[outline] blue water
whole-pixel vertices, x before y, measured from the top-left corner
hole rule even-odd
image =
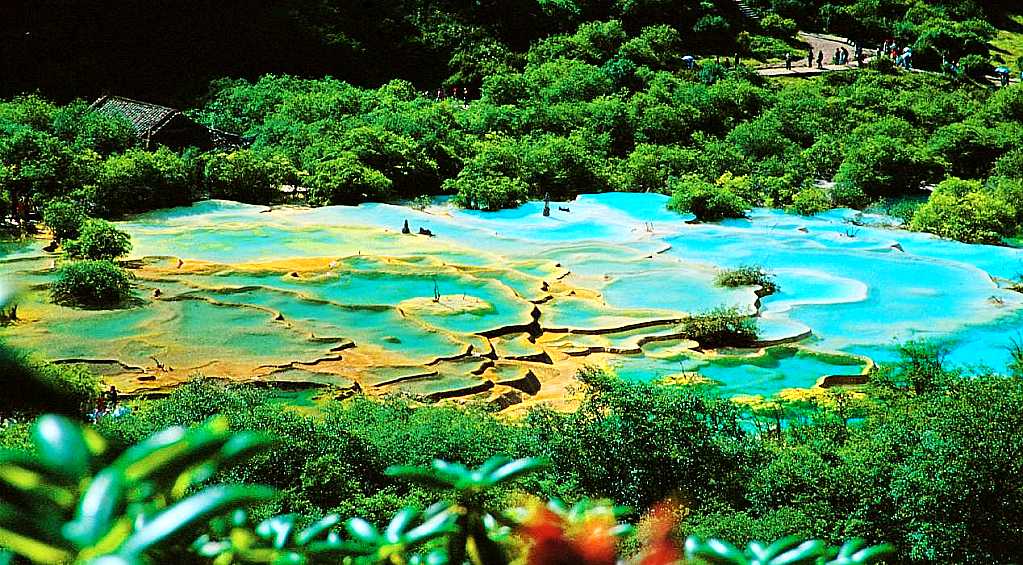
[[[237,371],[268,364],[314,359],[327,353],[317,339],[331,335],[354,340],[358,347],[351,361],[377,381],[433,360],[487,345],[480,334],[529,323],[537,306],[544,329],[604,330],[598,337],[567,334],[542,344],[559,364],[565,351],[597,346],[634,348],[644,333],[670,332],[670,326],[624,332],[615,329],[653,320],[667,320],[725,305],[756,312],[756,288],[723,289],[713,283],[719,269],[757,263],[775,273],[781,291],[762,300],[759,308],[763,339],[783,339],[811,332],[793,352],[750,363],[744,353],[711,358],[663,352],[682,343],[659,343],[610,363],[627,378],[655,379],[682,371],[698,371],[728,394],[772,394],[787,388],[812,386],[823,374],[852,374],[864,369],[858,355],[881,362],[893,359],[898,342],[922,338],[942,341],[955,364],[1004,370],[1009,360],[1008,346],[1023,330],[1023,295],[1001,288],[1023,270],[1023,251],[1014,248],[970,245],[885,227],[892,219],[842,209],[808,218],[759,208],[746,219],[701,225],[666,209],[667,197],[654,194],[614,193],[582,196],[570,202],[551,202],[552,216],[544,218],[540,202],[498,212],[465,211],[440,202],[423,210],[387,204],[275,209],[216,200],[145,214],[120,225],[132,234],[135,257],[179,257],[189,266],[177,274],[172,267],[140,271],[143,297],[159,287],[166,298],[185,295],[191,302],[158,302],[125,311],[91,312],[49,306],[42,288],[52,275],[40,241],[0,245],[3,273],[35,288],[26,306],[33,321],[3,330],[14,343],[51,350],[55,357],[116,358],[137,363],[159,354],[189,367],[203,367],[210,357]],[[443,365],[427,389],[443,390],[444,378],[465,387],[461,365]],[[520,333],[508,337],[498,351],[536,351]],[[436,237],[400,234],[402,222],[432,230]],[[102,339],[81,340],[90,333]]]

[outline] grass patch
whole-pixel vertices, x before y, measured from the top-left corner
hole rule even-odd
[[[1017,65],[1017,61],[1023,58],[1023,14],[1009,15],[1003,28],[998,29],[996,36],[991,42],[991,56],[992,60],[1010,65]]]

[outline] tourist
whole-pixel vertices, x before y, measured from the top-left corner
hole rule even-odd
[[[818,54],[817,61],[817,68],[823,70],[824,66],[823,62],[825,57],[823,50],[820,50]]]
[[[840,65],[841,63],[841,52],[840,48],[836,48],[835,52],[832,59],[832,64],[835,65]]]
[[[787,51],[785,54],[785,62],[786,70],[791,70],[792,68],[792,53]]]
[[[116,410],[119,400],[119,394],[117,389],[115,385],[111,385],[107,392],[107,399],[109,402],[109,407],[111,411]]]
[[[841,62],[842,65],[848,65],[850,53],[849,52],[845,47],[842,47],[842,51]]]
[[[812,47],[808,49],[807,56],[807,61],[808,59],[807,67],[812,69],[813,65],[814,52],[812,48]]]
[[[400,233],[405,234],[411,234],[411,232],[407,218],[406,220],[405,218],[404,223]]]

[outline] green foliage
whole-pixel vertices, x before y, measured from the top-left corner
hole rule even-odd
[[[310,186],[309,197],[311,202],[318,204],[355,204],[367,199],[377,199],[387,197],[392,186],[391,180],[378,171],[364,165],[354,153],[346,152],[333,159],[318,163],[313,174],[308,181]]]
[[[108,157],[99,167],[92,190],[96,211],[103,216],[117,216],[159,208],[177,206],[190,203],[192,195],[192,177],[189,163],[164,146],[152,152],[139,149],[133,149]]]
[[[668,205],[669,208],[678,212],[688,212],[694,214],[699,221],[715,221],[728,218],[743,218],[751,205],[727,188],[708,182],[693,176],[687,176],[681,178],[669,180],[668,186],[672,193],[672,197]]]
[[[493,211],[516,206],[526,201],[528,194],[528,187],[524,181],[504,176],[489,177],[461,175],[452,181],[445,183],[445,189],[457,191],[452,200],[455,204],[470,209]]]
[[[207,189],[211,198],[225,199],[257,204],[269,204],[278,194],[278,188],[284,181],[294,177],[294,170],[288,159],[278,156],[263,157],[248,148],[224,153],[212,153],[204,156],[204,176]]]
[[[37,563],[89,562],[130,564],[143,563],[159,551],[195,536],[194,532],[209,519],[237,507],[268,499],[273,491],[255,485],[223,485],[200,487],[223,466],[252,455],[267,446],[268,438],[254,433],[230,433],[226,420],[213,420],[194,429],[169,428],[118,454],[100,435],[60,416],[43,416],[32,426],[33,455],[10,452],[0,454],[0,479],[5,487],[1,496],[5,511],[0,517],[0,542],[6,549]]]
[[[509,562],[503,549],[493,540],[486,524],[487,517],[501,516],[502,510],[489,508],[481,494],[485,491],[504,484],[547,465],[545,459],[529,458],[515,460],[502,456],[494,456],[476,469],[471,470],[463,465],[435,459],[429,468],[409,466],[394,466],[385,471],[388,475],[411,480],[433,489],[454,492],[455,501],[446,511],[452,518],[454,528],[446,543],[447,557],[452,562],[464,562],[470,555],[473,563],[501,565]]]
[[[781,16],[776,13],[769,13],[760,20],[761,27],[769,34],[778,37],[785,38],[789,38],[793,37],[798,29],[797,24],[794,20]]]
[[[775,276],[760,265],[744,265],[737,267],[720,271],[715,277],[715,284],[725,287],[760,286],[762,292],[766,295],[772,294],[778,292],[779,288],[775,280]]]
[[[430,507],[423,515],[424,522],[416,526],[413,522],[420,513],[414,508],[404,508],[394,516],[383,532],[361,518],[352,518],[347,521],[346,528],[352,539],[343,541],[340,533],[332,529],[342,520],[338,514],[330,514],[312,523],[303,529],[299,527],[300,517],[293,514],[273,516],[253,526],[245,510],[237,510],[229,517],[216,519],[211,522],[211,533],[200,536],[192,546],[199,556],[211,559],[217,564],[244,563],[392,563],[396,560],[411,559],[414,563],[422,557],[411,553],[420,546],[451,531],[455,517],[441,506]]]
[[[707,312],[688,316],[683,319],[679,327],[679,336],[698,342],[701,348],[708,349],[715,349],[723,347],[747,347],[752,345],[758,337],[758,331],[756,320],[750,316],[741,314],[735,307],[720,307]]]
[[[126,270],[109,260],[84,260],[68,263],[60,268],[51,287],[51,294],[54,301],[60,304],[92,308],[110,308],[122,305],[130,298],[133,276]]]
[[[938,166],[934,160],[923,148],[913,145],[911,140],[884,135],[874,135],[865,139],[853,147],[838,170],[835,179],[838,184],[858,189],[870,197],[888,196],[911,193],[922,185],[935,178]]]
[[[0,400],[0,417],[6,418],[32,416],[45,412],[54,412],[78,418],[88,411],[99,392],[100,382],[98,377],[82,367],[73,365],[55,364],[42,360],[38,356],[26,354],[0,343],[0,370],[4,374],[9,388]]]
[[[64,242],[64,248],[68,256],[77,259],[100,260],[110,260],[125,256],[130,252],[132,247],[130,238],[128,234],[118,229],[112,224],[104,220],[94,219],[87,219],[81,223],[77,237]]]
[[[126,117],[91,111],[84,101],[76,101],[64,107],[57,109],[53,117],[53,130],[56,135],[69,142],[78,150],[91,150],[103,155],[125,151],[135,145],[137,138],[135,131]]]
[[[914,213],[910,226],[913,230],[930,232],[943,237],[976,243],[999,243],[1003,238],[1014,234],[1016,230],[1015,220],[1017,211],[1007,202],[999,198],[997,194],[984,189],[979,181],[965,181],[952,177],[938,185],[927,201]]]
[[[831,193],[826,189],[819,187],[808,187],[802,189],[793,196],[791,209],[801,215],[810,216],[831,210],[834,206]]]
[[[751,542],[744,553],[725,541],[711,540],[704,541],[694,537],[687,539],[685,547],[688,560],[696,559],[714,563],[722,563],[738,565],[819,565],[849,565],[880,562],[892,551],[892,546],[884,545],[867,547],[863,540],[849,541],[837,550],[832,550],[819,540],[804,541],[793,536],[780,539],[769,545],[758,542]]]
[[[56,199],[47,203],[43,210],[43,223],[51,230],[54,240],[60,242],[77,239],[87,218],[86,210],[79,204],[67,199]]]

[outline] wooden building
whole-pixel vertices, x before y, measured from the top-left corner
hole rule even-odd
[[[144,147],[148,149],[161,145],[176,149],[192,146],[205,150],[221,147],[227,148],[241,146],[240,136],[202,125],[198,123],[177,109],[117,96],[105,96],[92,103],[91,110],[109,115],[124,117],[129,121]]]

